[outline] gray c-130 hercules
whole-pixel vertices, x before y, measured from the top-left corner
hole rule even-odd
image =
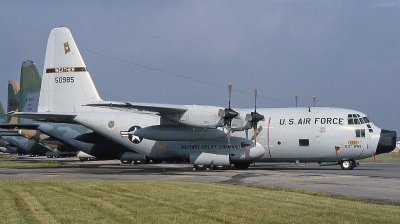
[[[343,169],[353,169],[357,164],[357,160],[392,151],[395,147],[396,132],[380,129],[371,122],[365,114],[354,110],[338,108],[270,108],[236,109],[212,106],[192,105],[179,105],[144,103],[102,101],[99,95],[71,34],[68,28],[60,27],[52,30],[48,40],[39,105],[38,113],[14,113],[13,116],[54,121],[76,123],[83,125],[111,140],[153,159],[181,158],[187,160],[196,167],[227,167],[232,164],[239,169],[245,169],[253,162],[311,162],[340,164]],[[221,129],[226,126],[228,134]]]

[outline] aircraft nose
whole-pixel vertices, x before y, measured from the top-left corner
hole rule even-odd
[[[397,135],[395,131],[386,130],[382,129],[380,134],[380,138],[378,143],[376,151],[376,155],[390,152],[394,150],[396,146],[396,141]]]

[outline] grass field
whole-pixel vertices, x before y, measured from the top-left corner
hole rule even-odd
[[[387,153],[385,154],[381,154],[376,156],[375,159],[376,162],[400,162],[400,153]],[[361,160],[359,161],[361,162],[372,162],[375,160],[372,158],[373,157]]]
[[[25,160],[23,161],[1,161],[0,163],[0,167],[3,168],[34,168],[53,167],[66,167],[71,166],[73,165],[65,164],[61,163],[57,161],[53,161],[47,160],[49,161],[44,160],[40,161],[35,160],[29,161],[30,160]]]
[[[400,206],[381,203],[364,201],[360,199],[327,195],[301,191],[280,190],[271,188],[205,183],[151,182],[115,181],[61,181],[39,180],[0,180],[0,223],[7,223],[353,223],[400,223]]]

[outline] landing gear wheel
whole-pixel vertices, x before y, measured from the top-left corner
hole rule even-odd
[[[354,169],[355,165],[355,164],[354,160],[345,160],[341,162],[340,165],[343,170],[350,170]]]
[[[205,170],[210,169],[211,166],[209,165],[194,165],[194,168],[197,170]]]
[[[232,167],[229,165],[213,165],[213,169],[218,170],[228,170]]]
[[[238,170],[246,170],[250,165],[250,163],[241,162],[239,163],[234,163],[234,167]]]
[[[132,160],[121,160],[121,163],[124,164],[131,164],[132,162]]]

